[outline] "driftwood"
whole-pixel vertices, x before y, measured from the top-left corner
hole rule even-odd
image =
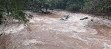
[[[79,20],[82,20],[89,19],[87,18],[89,17],[85,17],[81,19]]]

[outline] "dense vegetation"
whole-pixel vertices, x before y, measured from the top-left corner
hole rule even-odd
[[[26,10],[39,11],[40,11],[44,13],[47,13],[48,12],[47,9],[62,9],[71,11],[76,12],[80,12],[95,13],[107,13],[105,14],[110,13],[111,13],[111,3],[110,5],[111,1],[111,0],[0,0],[0,24],[2,22],[2,18],[3,18],[5,14],[7,17],[10,17],[14,19],[17,19],[21,21],[27,22],[28,21],[27,17],[29,17],[22,11]],[[41,9],[45,9],[45,11],[43,10]]]
[[[0,20],[4,18],[2,17],[10,18],[17,19],[21,21],[27,22],[29,20],[25,18],[27,17],[26,16],[24,12],[23,12],[25,4],[25,0],[0,0],[0,12],[1,16],[0,14]],[[1,22],[2,22],[2,21],[1,20]]]
[[[111,1],[111,0],[58,0],[59,2],[57,4],[57,8],[59,8],[63,9],[77,12],[78,11],[82,12],[95,13],[111,13],[111,3],[110,5]]]

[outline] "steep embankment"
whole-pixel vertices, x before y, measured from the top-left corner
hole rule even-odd
[[[29,26],[30,27],[28,28],[25,27],[24,28],[22,24],[17,26],[16,28],[16,24],[15,27],[8,27],[5,31],[5,33],[11,33],[13,34],[8,34],[0,36],[0,49],[7,49],[5,48],[10,49],[111,49],[111,20],[106,19],[102,18],[92,17],[90,15],[79,13],[72,13],[65,11],[56,10],[55,12],[55,10],[50,12],[54,13],[50,15],[43,15],[30,12],[27,11],[26,13],[31,14],[34,16],[30,21]],[[59,19],[65,15],[70,15],[70,17],[67,21],[63,21]],[[83,17],[88,17],[88,19],[84,20],[80,20],[81,18],[85,18]],[[31,29],[29,32],[29,28],[30,28]],[[93,21],[90,20],[94,19],[93,20]],[[15,29],[10,29],[13,28]],[[12,26],[14,26],[13,24]],[[12,31],[9,31],[10,30]]]

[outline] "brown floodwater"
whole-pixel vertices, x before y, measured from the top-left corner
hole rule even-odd
[[[61,21],[60,18],[65,16],[65,15],[69,14],[69,12],[65,11],[53,11],[52,13],[54,14],[44,14],[34,15],[34,16],[30,21],[28,26],[30,27],[24,27],[20,24],[18,25],[14,25],[6,27],[5,32],[3,35],[0,36],[0,49],[111,49],[111,20],[109,20],[102,18],[93,17],[87,14],[77,13],[70,13],[70,17],[67,21]],[[85,17],[89,17],[89,19],[80,21],[82,20],[79,19],[83,18]],[[91,19],[95,20],[92,23]],[[8,32],[8,34],[4,35],[6,33]],[[13,27],[14,26],[16,27]],[[12,28],[14,29],[11,29]]]

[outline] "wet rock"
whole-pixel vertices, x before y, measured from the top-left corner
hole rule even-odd
[[[0,34],[1,37],[3,34]]]
[[[92,22],[95,20],[91,19]]]
[[[68,15],[66,16],[65,16],[59,20],[64,20],[64,21],[68,20],[70,16]]]

